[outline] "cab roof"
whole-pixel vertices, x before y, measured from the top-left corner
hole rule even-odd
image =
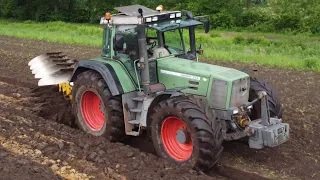
[[[139,7],[140,8],[143,10],[143,14],[149,16],[147,15],[151,15],[157,13],[158,13],[158,12],[149,8],[145,7],[141,5],[136,4],[136,5],[125,6],[113,8],[123,14],[127,15],[128,16],[138,16],[141,14],[138,11]]]
[[[140,24],[142,20],[139,20],[140,14],[137,10],[142,9],[144,21],[143,23],[147,25],[148,28],[155,29],[155,30],[164,32],[179,28],[185,28],[185,27],[201,25],[203,23],[202,22],[192,19],[185,19],[181,18],[181,12],[182,11],[163,11],[159,12],[159,11],[148,8],[141,5],[135,4],[136,5],[125,6],[113,8],[119,12],[120,13],[112,15],[111,20],[106,20],[103,16],[101,19],[100,24],[104,24],[125,25],[131,25]],[[180,14],[179,18],[178,16],[171,19],[171,15],[176,13]],[[155,21],[153,20],[151,21],[150,19],[153,17],[157,17]],[[146,21],[146,19],[149,19],[150,21]]]
[[[118,11],[122,14],[129,16],[133,16],[137,17],[141,15],[140,14],[137,10],[141,8],[143,12],[143,16],[145,17],[157,15],[162,14],[166,14],[176,12],[181,12],[179,11],[165,11],[159,12],[155,10],[145,7],[141,5],[136,4],[136,5],[125,6],[113,8]]]

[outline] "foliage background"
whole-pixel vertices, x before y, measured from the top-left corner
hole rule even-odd
[[[141,4],[151,8],[160,4],[164,5],[166,9],[174,9],[178,10],[185,9],[192,11],[196,15],[201,15],[205,14],[210,15],[211,21],[211,27],[217,29],[224,29],[241,30],[246,29],[254,31],[271,32],[286,32],[301,33],[320,34],[320,5],[319,0],[230,0],[226,1],[216,0],[135,0],[53,0],[0,0],[0,17],[8,18],[12,18],[20,20],[33,20],[41,22],[48,21],[60,21],[82,23],[97,23],[102,15],[108,10],[113,10],[113,7],[135,4]]]

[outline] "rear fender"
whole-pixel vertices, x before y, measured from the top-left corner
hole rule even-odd
[[[70,82],[72,82],[76,79],[79,74],[85,71],[89,70],[93,70],[99,73],[103,78],[107,84],[110,91],[113,96],[114,96],[134,91],[137,89],[130,76],[127,72],[125,68],[118,62],[117,61],[103,62],[95,60],[80,60],[76,65],[71,79]]]

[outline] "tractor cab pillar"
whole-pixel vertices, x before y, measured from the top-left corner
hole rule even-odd
[[[195,31],[195,26],[190,26],[189,29],[190,46],[190,52],[188,52],[196,57],[196,46]]]
[[[165,44],[164,39],[164,33],[160,31],[157,31],[158,46],[159,47],[164,47],[164,42]]]

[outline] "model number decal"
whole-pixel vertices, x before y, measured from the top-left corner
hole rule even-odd
[[[200,78],[199,76],[195,76],[181,73],[177,72],[170,71],[164,70],[160,70],[160,73],[169,75],[181,77],[189,79],[198,80],[199,82]]]

